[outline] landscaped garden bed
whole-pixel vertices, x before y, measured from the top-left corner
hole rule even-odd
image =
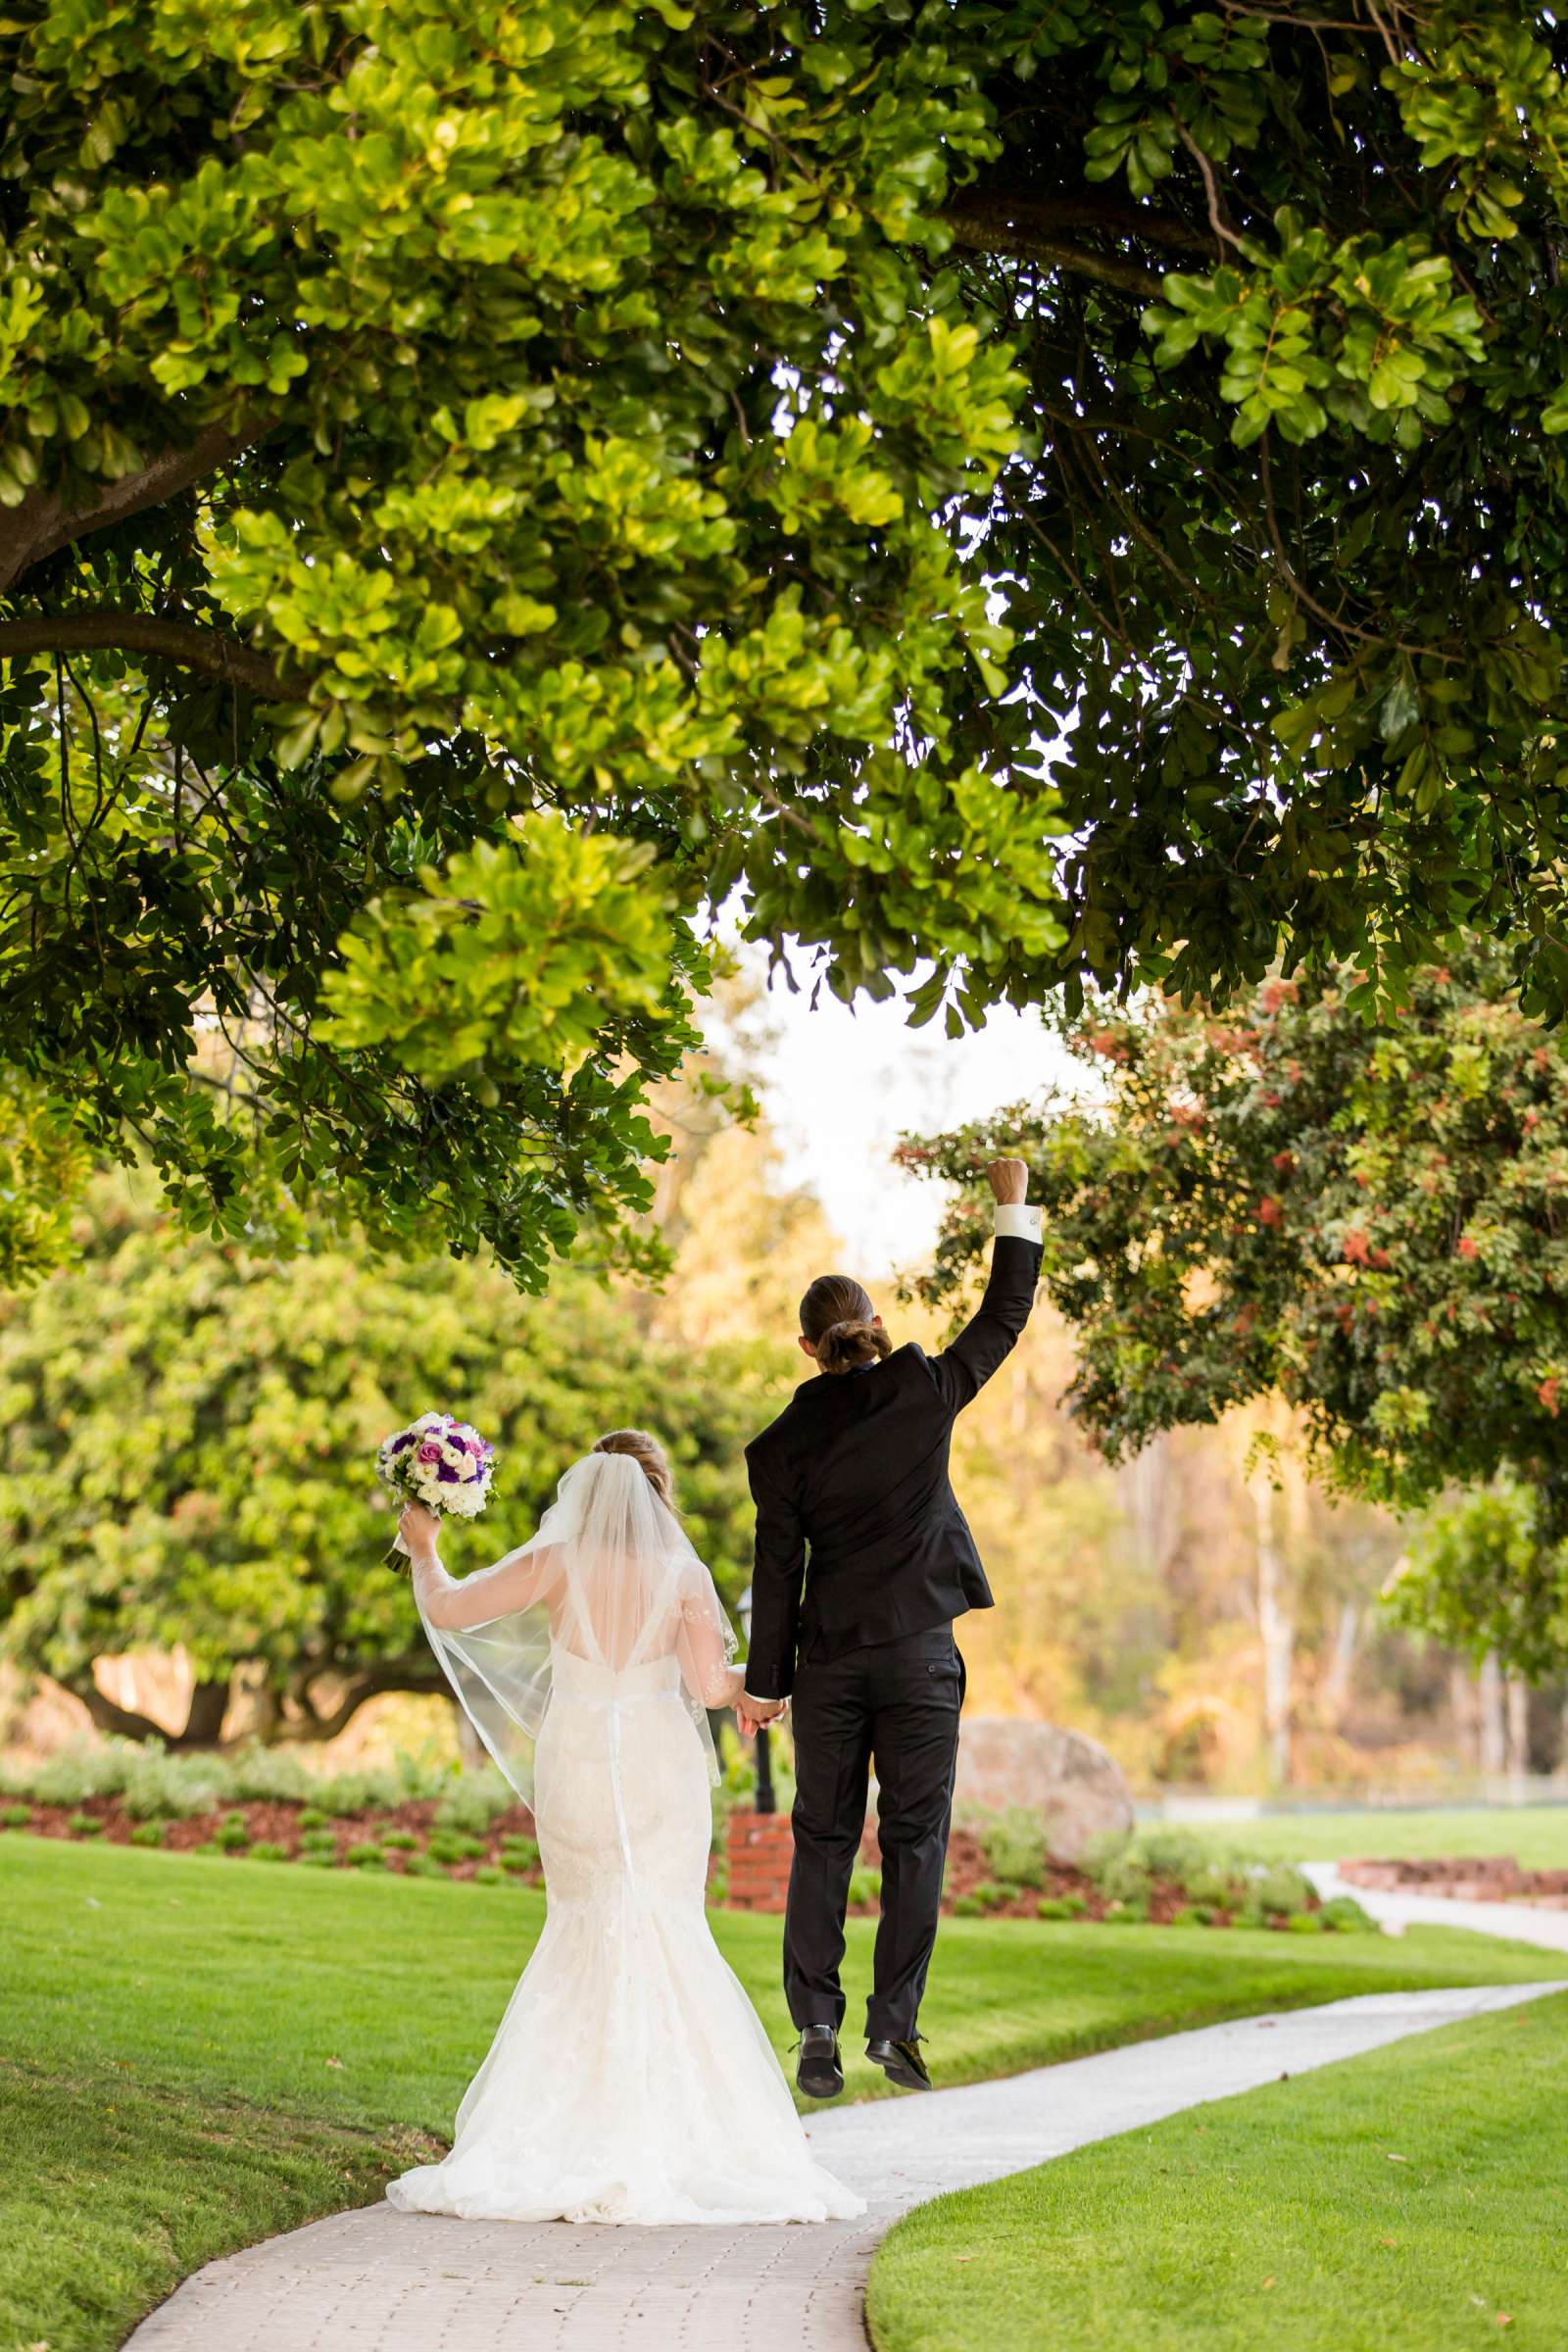
[[[0,1800],[0,1827],[65,1839],[231,1856],[237,1859],[496,1883],[539,1884],[541,1872],[532,1817],[497,1774],[356,1773],[313,1776],[297,1758],[266,1749],[230,1756],[182,1754],[111,1742],[55,1756],[29,1772],[12,1771]]]
[[[1097,1839],[1076,1865],[1051,1855],[1044,1825],[1036,1814],[1018,1809],[987,1816],[975,1814],[953,1831],[944,1885],[943,1909],[957,1916],[1087,1921],[1095,1924],[1270,1928],[1299,1934],[1376,1930],[1353,1897],[1323,1899],[1300,1869],[1220,1854],[1185,1832],[1160,1829]],[[876,1910],[881,1888],[875,1829],[869,1827],[851,1888],[851,1911],[865,1917]]]

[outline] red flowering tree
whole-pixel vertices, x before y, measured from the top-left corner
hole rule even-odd
[[[1277,1391],[1301,1412],[1318,1464],[1335,1483],[1405,1509],[1507,1474],[1533,1493],[1536,1590],[1557,1592],[1556,1633],[1543,1637],[1544,1602],[1516,1615],[1492,1607],[1473,1625],[1430,1559],[1419,1581],[1447,1639],[1504,1640],[1504,1662],[1537,1677],[1568,1661],[1568,1040],[1522,1014],[1486,950],[1416,975],[1398,1018],[1369,1026],[1350,1000],[1353,974],[1265,983],[1248,1006],[1225,1013],[1096,1011],[1069,1033],[1073,1051],[1102,1074],[1103,1088],[1085,1102],[1059,1097],[941,1137],[906,1140],[904,1162],[965,1186],[948,1215],[927,1298],[952,1294],[984,1245],[976,1174],[1004,1141],[1027,1153],[1046,1223],[1045,1283],[1079,1336],[1073,1402],[1087,1428],[1113,1459],[1175,1424],[1214,1421],[1231,1407]]]

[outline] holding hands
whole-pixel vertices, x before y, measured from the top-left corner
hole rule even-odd
[[[748,1739],[754,1738],[761,1727],[781,1718],[786,1710],[787,1702],[783,1700],[764,1700],[744,1692],[735,1702],[737,1724],[742,1737]]]

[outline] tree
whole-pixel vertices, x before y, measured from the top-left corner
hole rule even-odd
[[[731,1599],[748,1574],[751,1523],[740,1447],[754,1420],[759,1378],[748,1351],[650,1346],[625,1301],[579,1275],[561,1280],[548,1302],[523,1300],[494,1264],[423,1262],[367,1270],[361,1255],[322,1247],[281,1262],[263,1252],[181,1238],[118,1182],[94,1189],[83,1262],[8,1304],[0,1321],[0,1390],[7,1432],[0,1452],[0,1645],[19,1664],[49,1673],[83,1700],[100,1729],[147,1738],[159,1727],[108,1701],[92,1678],[96,1656],[182,1644],[197,1678],[190,1714],[174,1744],[216,1743],[241,1673],[265,1737],[291,1741],[329,1739],[377,1691],[443,1690],[404,1580],[380,1566],[394,1524],[372,1472],[375,1443],[414,1411],[454,1400],[500,1446],[496,1502],[473,1531],[454,1530],[445,1546],[455,1571],[495,1555],[536,1524],[565,1465],[607,1428],[643,1420],[666,1439],[691,1535]]]
[[[1480,1666],[1492,1659],[1505,1660],[1531,1681],[1543,1682],[1568,1665],[1568,1542],[1544,1536],[1540,1490],[1504,1478],[1433,1514],[1416,1536],[1389,1591],[1389,1606],[1396,1620],[1470,1653]]]
[[[692,918],[745,877],[760,927],[831,943],[843,985],[882,987],[900,930],[996,966],[1055,933],[1046,800],[986,772],[949,708],[961,671],[1004,685],[982,584],[960,578],[955,536],[1012,445],[1014,376],[953,273],[927,285],[915,256],[945,183],[988,138],[967,64],[852,14],[808,47],[793,12],[487,5],[457,18],[435,0],[202,13],[137,0],[109,28],[42,0],[0,31],[16,100],[0,160],[7,235],[0,520],[3,778],[11,843],[0,943],[0,1050],[72,1084],[94,1141],[129,1140],[226,1236],[328,1191],[378,1239],[484,1242],[528,1285],[587,1217],[604,1232],[649,1205],[642,1099],[695,1042],[688,1011],[710,969]],[[907,824],[911,783],[926,804],[912,857],[850,894],[835,828],[853,800],[860,831]],[[192,1021],[221,1024],[240,1063],[239,1116],[185,1072]]]
[[[737,894],[754,937],[802,946],[843,997],[921,972],[911,1010],[954,1026],[1082,978],[1224,989],[1287,958],[1355,952],[1392,974],[1462,920],[1510,931],[1540,1004],[1565,1002],[1555,612],[1562,570],[1564,35],[1546,9],[1325,0],[1311,20],[1239,0],[1063,0],[1040,6],[570,6],[256,0],[242,12],[126,0],[107,26],[65,0],[19,0],[0,36],[13,100],[0,155],[9,271],[0,290],[0,801],[9,839],[0,923],[0,1056],[72,1095],[93,1143],[150,1153],[176,1204],[231,1238],[335,1204],[392,1247],[489,1244],[525,1285],[577,1234],[611,1251],[649,1202],[642,1101],[689,1047],[703,911]],[[189,1069],[192,1023],[228,1031],[243,1078],[219,1090]]]
[[[1507,936],[1531,1006],[1559,1013],[1568,995],[1568,928],[1563,921],[1564,490],[1568,38],[1558,11],[1514,0],[1335,0],[1307,11],[1244,0],[1068,0],[986,22],[996,68],[982,79],[1001,143],[948,212],[993,257],[976,266],[994,300],[1003,286],[1028,390],[1021,411],[1029,455],[1003,473],[983,550],[1043,733],[1067,737],[1050,765],[1072,836],[1062,860],[1067,939],[1053,959],[1075,1011],[1080,978],[1113,990],[1135,976],[1209,1002],[1299,962],[1356,958],[1391,1004],[1412,964],[1464,925]]]
[[[950,1293],[983,1245],[974,1180],[989,1152],[1020,1134],[1046,1214],[1045,1281],[1079,1337],[1074,1407],[1112,1459],[1136,1449],[1153,1431],[1206,1421],[1278,1391],[1300,1414],[1316,1460],[1339,1484],[1403,1510],[1426,1505],[1453,1484],[1480,1486],[1506,1472],[1532,1490],[1537,1537],[1548,1555],[1568,1535],[1568,1457],[1561,1434],[1568,1371],[1568,1049],[1501,990],[1500,959],[1478,950],[1461,963],[1419,970],[1399,1017],[1369,1026],[1347,1000],[1353,974],[1269,982],[1243,1011],[1097,1013],[1071,1033],[1075,1052],[1102,1075],[1102,1101],[1018,1108],[954,1135],[906,1143],[906,1161],[970,1187],[949,1212],[931,1296]],[[1498,1605],[1490,1637],[1503,1662],[1536,1677],[1563,1655],[1560,1619]]]

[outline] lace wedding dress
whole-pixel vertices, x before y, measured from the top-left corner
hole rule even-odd
[[[481,1574],[454,1583],[431,1554],[414,1561],[415,1592],[430,1638],[464,1704],[513,1784],[531,1795],[548,1892],[547,1924],[460,2110],[452,2154],[394,2180],[386,2194],[398,2209],[476,2218],[659,2225],[817,2221],[857,2216],[864,2206],[813,2161],[777,2060],[749,1999],[712,1941],[703,1904],[710,1830],[710,1749],[705,1708],[731,1703],[743,1679],[727,1662],[733,1643],[709,1573],[630,1457],[595,1454],[572,1466],[534,1542]]]

